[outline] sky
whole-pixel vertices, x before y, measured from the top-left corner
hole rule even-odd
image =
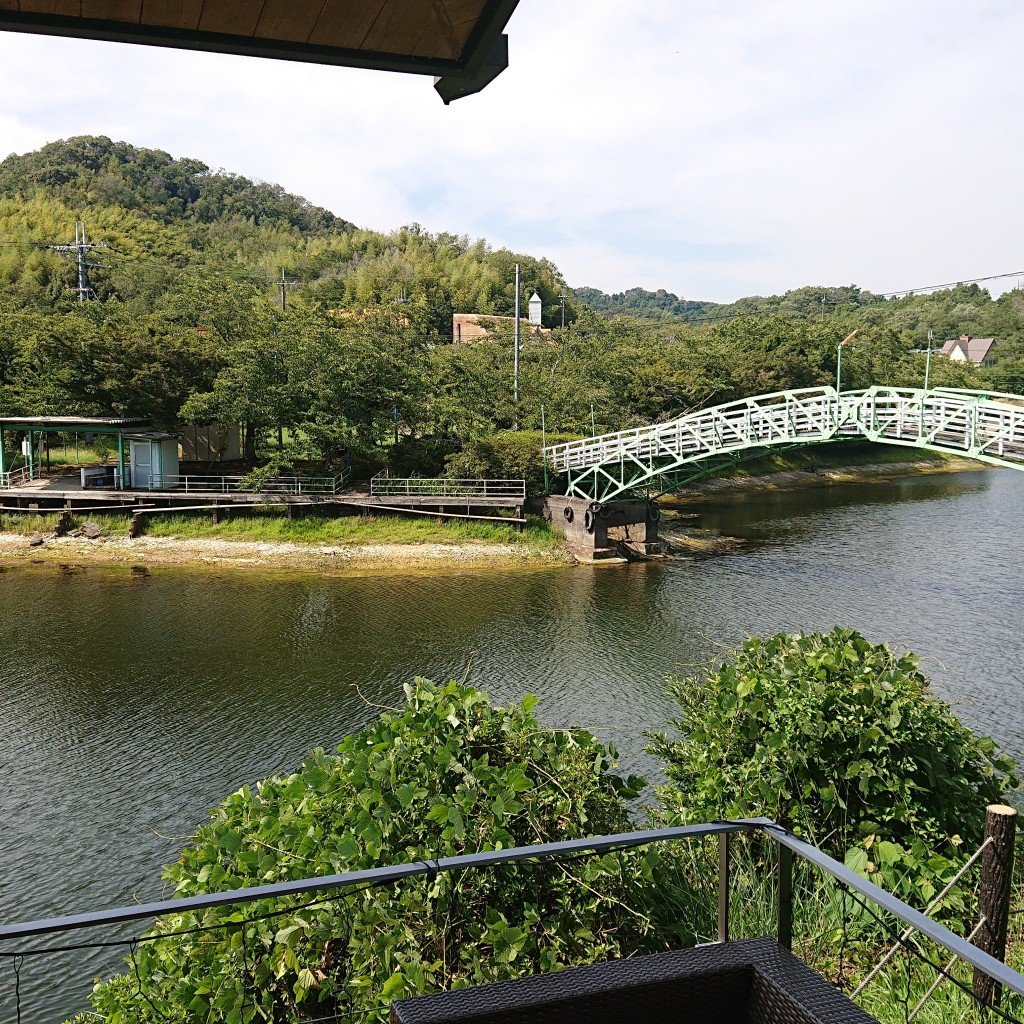
[[[521,0],[509,24],[510,67],[481,93],[444,106],[426,77],[0,32],[0,157],[75,135],[104,135],[283,186],[359,225],[386,231],[412,222],[554,261],[571,287],[666,289],[686,298],[722,301],[809,285],[857,285],[880,293],[1024,270],[1020,100],[1024,78],[1024,6],[1015,0],[861,0],[855,5],[803,0]],[[992,284],[993,293],[1017,283],[1010,279]]]

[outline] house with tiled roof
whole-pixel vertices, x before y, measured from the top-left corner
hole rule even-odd
[[[976,338],[969,335],[962,335],[957,339],[948,340],[942,345],[941,354],[954,361],[968,361],[984,367],[992,366],[994,362],[993,349],[997,342],[996,338]]]

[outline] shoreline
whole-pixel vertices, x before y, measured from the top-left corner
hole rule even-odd
[[[889,462],[869,463],[804,470],[800,469],[782,470],[762,475],[747,475],[710,479],[695,485],[683,488],[661,500],[669,508],[695,503],[710,495],[753,490],[759,488],[776,491],[796,490],[862,483],[866,481],[884,481],[912,477],[984,470],[986,465],[973,460],[956,456],[945,456],[935,460],[922,460],[911,462]]]
[[[0,566],[25,565],[46,565],[74,568],[95,565],[130,567],[133,571],[182,566],[202,568],[250,570],[308,570],[334,575],[364,575],[377,572],[477,570],[516,567],[548,567],[570,563],[570,557],[562,552],[542,553],[524,544],[506,544],[472,541],[446,544],[437,542],[394,544],[378,543],[345,545],[190,538],[105,536],[93,539],[45,536],[42,545],[31,546],[28,535],[0,534]]]
[[[871,463],[804,470],[782,470],[760,476],[743,476],[712,479],[681,490],[663,499],[666,516],[663,520],[662,538],[671,554],[690,559],[700,559],[739,552],[746,546],[744,539],[686,524],[688,520],[695,518],[701,505],[734,494],[747,494],[758,489],[776,493],[844,486],[873,482],[884,483],[902,479],[979,470],[987,467],[967,458],[945,456],[935,460]]]
[[[32,535],[0,532],[0,570],[12,566],[55,566],[66,572],[94,565],[129,568],[140,575],[152,568],[182,567],[260,571],[314,571],[333,576],[517,569],[543,569],[578,564],[563,543],[548,551],[520,542],[502,543],[478,540],[332,544],[312,542],[244,540],[196,537],[104,535],[93,539],[38,533],[43,543],[31,544]],[[980,465],[964,458],[946,458],[936,461],[875,463],[808,470],[786,470],[760,475],[708,480],[660,500],[667,515],[696,506],[709,497],[762,489],[774,491],[797,490],[974,470]],[[740,549],[742,541],[693,527],[676,527],[669,518],[663,532],[671,552],[686,557],[726,554]]]

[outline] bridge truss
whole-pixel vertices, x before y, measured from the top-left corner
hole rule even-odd
[[[547,447],[544,451],[548,466],[567,477],[567,495],[603,502],[626,496],[656,497],[729,465],[776,450],[856,438],[955,454],[994,464],[1024,470],[1024,396],[955,389],[874,388],[838,393],[831,387],[805,388],[754,397],[694,412],[669,422]]]

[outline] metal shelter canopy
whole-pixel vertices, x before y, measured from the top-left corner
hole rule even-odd
[[[480,91],[508,66],[507,36],[502,33],[519,0],[256,0],[247,4],[234,0],[0,0],[0,30],[125,42],[436,76],[435,88],[445,103]]]
[[[124,437],[137,435],[151,429],[147,420],[141,418],[40,416],[36,417],[0,417],[0,482],[6,473],[5,458],[5,431],[12,429],[26,432],[28,439],[28,465],[30,478],[34,478],[35,436],[39,434],[58,432],[93,433],[116,435],[118,439],[119,487],[123,489],[125,476]]]

